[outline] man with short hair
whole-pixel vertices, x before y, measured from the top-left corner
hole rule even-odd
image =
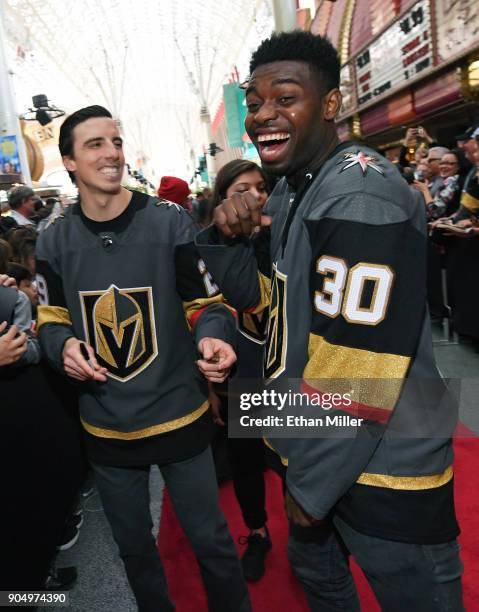
[[[443,179],[440,174],[440,170],[439,165],[441,160],[444,155],[450,152],[448,148],[440,146],[429,148],[427,160],[431,176],[429,183],[429,189],[433,198],[443,185]]]
[[[214,210],[214,226],[201,232],[195,242],[227,300],[239,310],[256,314],[269,305],[268,330],[263,373],[273,389],[282,382],[294,399],[296,391],[312,400],[297,409],[302,417],[322,418],[325,428],[298,429],[288,438],[281,428],[268,435],[268,443],[281,457],[286,469],[286,509],[293,525],[289,545],[290,560],[306,591],[311,611],[359,610],[343,542],[363,570],[384,611],[432,612],[441,609],[462,611],[461,566],[456,539],[459,531],[454,512],[451,435],[456,425],[448,393],[435,365],[426,302],[426,227],[424,210],[416,204],[408,186],[391,163],[363,144],[338,141],[334,120],[342,104],[339,89],[340,62],[329,40],[303,31],[276,34],[264,41],[252,56],[246,99],[247,111],[245,126],[267,172],[283,177],[275,187],[263,213],[260,205],[251,194],[234,194]],[[339,394],[338,404],[321,407],[316,399]]]
[[[34,225],[32,218],[36,212],[35,208],[37,197],[32,189],[27,186],[18,186],[11,190],[8,195],[8,202],[11,209],[11,218],[13,218],[18,226],[29,225]]]
[[[188,324],[194,331],[201,371],[211,382],[223,382],[236,357],[231,345],[235,332],[235,320],[192,246],[197,227],[186,211],[176,204],[126,190],[121,184],[125,164],[122,139],[109,110],[93,105],[71,114],[62,125],[58,142],[65,166],[77,184],[80,199],[49,225],[39,237],[37,275],[40,303],[38,317],[39,338],[50,362],[80,383],[80,410],[88,457],[93,467],[102,502],[140,610],[146,612],[173,610],[152,529],[149,505],[149,466],[158,464],[180,522],[194,550],[200,566],[210,610],[244,612],[251,609],[237,554],[219,505],[214,466],[209,445],[214,430],[208,410],[207,383],[197,370],[195,345]]]

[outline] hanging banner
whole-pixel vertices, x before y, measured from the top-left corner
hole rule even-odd
[[[229,146],[232,148],[237,147],[242,147],[243,143],[243,135],[245,131],[244,122],[247,112],[245,104],[245,94],[244,90],[240,88],[239,83],[235,82],[223,85],[223,95],[225,110]]]
[[[431,33],[431,20],[429,0],[420,0],[407,12],[356,58],[356,74],[358,105],[361,106],[370,102],[388,92],[392,92],[414,78],[419,74],[433,67],[433,49]]]
[[[477,0],[436,0],[435,5],[438,58],[440,62],[447,61],[454,57],[470,50],[479,44],[479,4]]]
[[[16,135],[8,135],[6,136],[0,137],[0,174],[12,175],[21,173],[21,169],[19,156]]]

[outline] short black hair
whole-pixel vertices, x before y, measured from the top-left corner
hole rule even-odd
[[[112,114],[105,108],[99,105],[93,105],[78,110],[68,116],[61,126],[59,136],[59,148],[61,156],[73,157],[73,131],[76,126],[83,122],[93,118],[101,117],[112,118]],[[69,175],[74,183],[74,175],[72,172],[68,172]]]
[[[270,191],[267,178],[262,167],[249,160],[236,159],[225,164],[220,170],[216,176],[214,190],[211,200],[211,209],[213,209],[220,204],[222,200],[226,198],[226,193],[229,187],[240,174],[252,171],[258,171],[264,180],[268,193]]]
[[[21,264],[14,262],[9,262],[7,265],[7,274],[15,279],[19,288],[21,281],[32,281],[33,277],[32,273],[28,269],[28,268]]]
[[[258,66],[279,61],[301,61],[310,65],[322,82],[322,87],[329,91],[335,88],[339,88],[340,80],[340,62],[338,54],[329,39],[301,30],[295,30],[290,32],[273,33],[270,38],[264,40],[252,55],[250,63],[250,75]]]

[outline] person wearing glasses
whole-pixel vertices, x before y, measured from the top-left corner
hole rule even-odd
[[[412,185],[423,194],[425,200],[428,219],[433,220],[444,217],[448,217],[454,213],[459,207],[462,188],[464,184],[464,180],[470,166],[462,151],[455,149],[445,154],[438,163],[440,182],[434,197],[431,188],[426,181],[415,180]]]
[[[446,147],[437,146],[429,149],[427,160],[429,166],[431,177],[429,185],[429,189],[433,197],[434,197],[442,185],[443,180],[440,174],[439,163],[445,154],[450,152]]]

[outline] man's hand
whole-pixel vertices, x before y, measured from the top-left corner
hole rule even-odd
[[[236,360],[236,355],[231,345],[219,339],[213,338],[202,338],[198,345],[198,350],[203,357],[196,362],[198,367],[207,380],[214,383],[221,383],[226,379],[232,366]]]
[[[27,348],[27,335],[23,332],[19,333],[16,325],[12,325],[5,334],[0,336],[0,366],[10,365],[18,361],[25,352]],[[0,324],[0,335],[7,327],[7,322],[5,321]]]
[[[285,509],[289,520],[295,524],[304,527],[320,526],[324,521],[314,518],[306,513],[304,509],[297,503],[288,490],[286,490],[285,497]]]
[[[233,238],[239,235],[245,235],[249,236],[253,233],[259,232],[262,226],[269,226],[272,222],[272,218],[261,214],[262,206],[252,194],[247,192],[243,193],[234,193],[230,198],[225,200],[214,209],[213,222],[221,233],[228,238]]]
[[[17,288],[17,284],[15,279],[5,274],[0,274],[0,286],[4,286]]]
[[[62,355],[65,373],[70,377],[80,381],[93,380],[104,383],[107,379],[106,375],[107,371],[105,367],[100,367],[95,357],[93,349],[90,345],[81,342],[76,338],[70,338],[65,342]],[[88,362],[84,357],[81,350],[82,343],[88,354]]]

